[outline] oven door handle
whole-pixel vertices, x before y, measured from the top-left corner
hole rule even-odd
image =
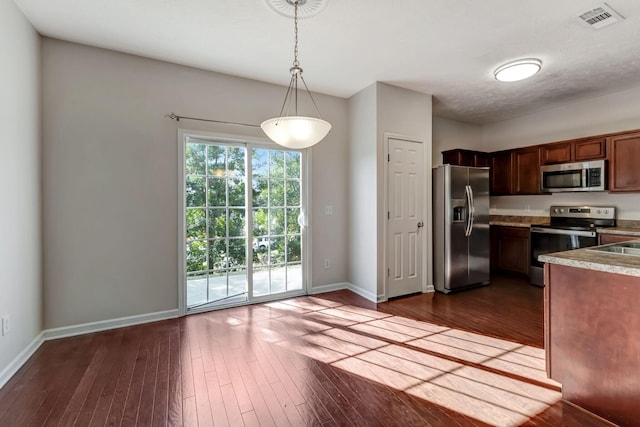
[[[531,233],[548,234],[567,235],[573,236],[594,237],[596,236],[596,232],[594,231],[566,230],[535,227],[530,228]]]

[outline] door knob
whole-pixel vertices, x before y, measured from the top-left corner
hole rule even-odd
[[[424,226],[424,222],[423,221],[419,221],[421,222],[418,222],[417,226],[418,228],[422,228]]]

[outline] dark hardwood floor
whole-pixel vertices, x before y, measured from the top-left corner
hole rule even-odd
[[[570,426],[598,426],[610,424],[561,400],[558,385],[547,379],[544,370],[542,290],[518,279],[495,277],[490,286],[447,296],[439,294],[416,295],[376,305],[346,290],[272,303],[228,309],[178,319],[45,342],[37,352],[0,391],[0,426],[76,425],[81,426],[115,425],[256,426],[481,426],[485,425]]]

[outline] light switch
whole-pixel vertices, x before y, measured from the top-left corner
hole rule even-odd
[[[333,213],[333,206],[331,205],[325,205],[324,210],[325,215],[332,215]]]

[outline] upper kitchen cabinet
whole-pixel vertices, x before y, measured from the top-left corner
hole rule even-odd
[[[514,150],[513,151],[513,158],[512,162],[513,166],[512,179],[512,194],[525,195],[541,194],[540,177],[540,147],[528,147]]]
[[[574,146],[571,142],[565,142],[561,143],[555,143],[543,145],[540,150],[541,150],[541,160],[542,164],[547,164],[564,163],[571,162],[573,158],[573,154]]]
[[[541,153],[541,164],[550,164],[585,161],[606,158],[606,139],[603,137],[595,137],[555,143],[545,144],[540,147]]]
[[[602,159],[606,159],[606,138],[602,137],[595,138],[578,140],[573,143],[574,147],[574,161],[584,161]]]
[[[491,180],[491,195],[530,195],[541,194],[540,183],[540,156],[541,151],[539,146],[527,147],[519,149],[494,152],[490,154]]]
[[[481,167],[485,167],[489,166],[489,153],[463,149],[453,149],[453,150],[442,151],[443,160],[443,164],[448,164],[462,166]]]
[[[512,178],[513,150],[506,150],[490,153],[490,191],[491,195],[507,195],[512,194]]]
[[[640,191],[640,169],[638,160],[640,159],[640,132],[625,133],[608,137],[607,148],[609,155],[609,192],[636,192]]]

